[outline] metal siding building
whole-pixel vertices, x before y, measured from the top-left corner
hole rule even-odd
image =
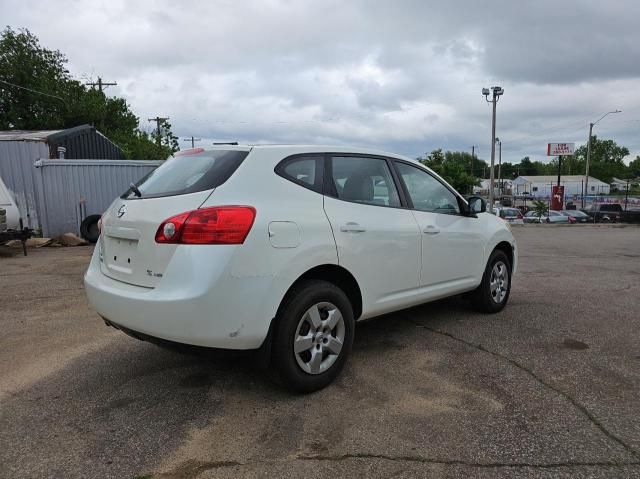
[[[68,232],[80,235],[80,222],[87,216],[102,213],[116,198],[126,191],[131,182],[135,182],[159,166],[163,161],[121,160],[52,160],[41,160],[34,164],[37,204],[37,210],[40,216],[43,236],[52,237]]]
[[[64,130],[49,135],[46,140],[49,147],[49,158],[54,158],[58,157],[57,149],[61,146],[66,148],[65,159],[124,159],[124,153],[120,148],[101,133],[89,125],[83,125],[77,127]]]
[[[24,131],[18,130],[0,131],[0,176],[6,185],[15,195],[18,208],[26,226],[36,229],[41,226],[41,221],[38,215],[37,203],[38,203],[33,165],[37,160],[57,157],[57,149],[60,145],[66,148],[66,158],[117,159],[122,159],[124,155],[121,149],[90,125],[83,125],[78,127],[62,130]]]
[[[517,195],[528,194],[532,197],[539,198],[550,198],[552,187],[557,184],[557,176],[553,175],[541,176],[534,176],[522,175],[513,180],[513,192]],[[562,175],[560,184],[565,187],[565,197],[581,196],[584,184],[584,175]],[[590,176],[588,185],[589,191],[586,196],[605,195],[610,193],[610,185]]]

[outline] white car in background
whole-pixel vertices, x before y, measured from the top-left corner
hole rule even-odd
[[[323,388],[338,375],[350,353],[357,321],[457,294],[468,293],[477,308],[486,312],[499,312],[508,301],[512,276],[517,264],[516,242],[507,224],[485,211],[484,201],[477,197],[467,201],[429,169],[408,158],[382,152],[341,147],[301,146],[222,146],[179,152],[112,203],[101,219],[101,233],[85,278],[88,299],[106,323],[140,339],[168,341],[208,347],[245,350],[260,349],[290,389],[307,392]]]
[[[4,227],[7,229],[12,229],[17,230],[19,227],[20,214],[11,191],[6,186],[0,177],[0,208],[5,210],[6,222]],[[0,225],[0,229],[4,226]]]
[[[493,209],[495,215],[511,224],[517,224],[524,225],[524,218],[522,212],[518,208],[506,207],[502,206],[498,206]]]
[[[558,211],[552,210],[546,211],[546,213],[539,217],[535,211],[530,211],[526,214],[524,219],[526,223],[539,223],[562,224],[571,224],[575,223],[575,219],[571,217],[565,215]]]

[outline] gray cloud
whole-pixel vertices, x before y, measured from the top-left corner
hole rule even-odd
[[[68,55],[72,72],[78,76],[99,76],[120,83],[110,92],[124,96],[142,119],[159,114],[170,116],[175,131],[182,136],[196,135],[208,139],[237,139],[241,141],[348,143],[379,147],[414,156],[434,148],[465,149],[477,144],[481,157],[489,157],[490,111],[480,93],[481,87],[499,83],[507,90],[499,105],[498,128],[506,161],[516,161],[525,155],[544,160],[544,146],[549,140],[585,142],[587,124],[606,111],[621,107],[625,113],[599,123],[597,132],[628,146],[636,155],[640,150],[640,98],[636,90],[640,76],[640,32],[635,23],[640,16],[640,4],[631,0],[610,2],[580,1],[551,2],[473,1],[444,2],[360,0],[311,2],[270,0],[198,2],[140,1],[135,2],[62,0],[58,2],[8,0],[0,5],[0,16],[7,25],[30,28],[48,48],[58,48]]]

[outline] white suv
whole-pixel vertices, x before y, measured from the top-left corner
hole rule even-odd
[[[389,153],[342,147],[300,146],[220,146],[179,152],[116,200],[102,216],[101,234],[84,280],[90,302],[107,323],[139,339],[230,349],[257,349],[267,356],[287,387],[299,391],[314,391],[327,385],[339,374],[351,350],[356,321],[461,293],[468,293],[477,308],[494,313],[505,307],[517,261],[516,243],[507,224],[485,210],[480,197],[467,201],[435,173],[413,160]]]

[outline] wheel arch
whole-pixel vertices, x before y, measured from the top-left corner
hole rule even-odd
[[[355,321],[362,315],[362,294],[358,283],[354,276],[345,268],[335,264],[324,264],[313,267],[302,274],[291,284],[282,298],[277,308],[276,314],[270,323],[266,338],[258,349],[256,359],[259,366],[265,368],[271,363],[272,348],[274,329],[277,328],[277,319],[281,309],[289,297],[302,282],[312,280],[323,280],[332,283],[344,291],[352,306]]]
[[[514,267],[514,253],[512,245],[508,242],[503,240],[498,243],[493,249],[492,252],[498,250],[504,252],[508,259],[512,272]]]
[[[288,297],[301,282],[312,280],[321,280],[329,282],[341,289],[347,296],[352,306],[354,315],[354,319],[358,319],[362,313],[362,294],[358,283],[354,276],[344,267],[334,264],[325,264],[311,268],[298,277],[291,285],[288,289],[279,305],[278,312]]]

